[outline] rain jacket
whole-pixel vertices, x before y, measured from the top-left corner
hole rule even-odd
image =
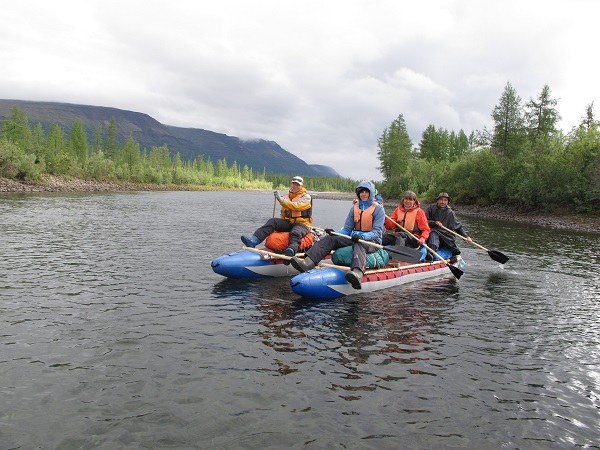
[[[356,190],[363,188],[369,189],[370,194],[368,199],[365,203],[359,198],[357,203],[351,208],[346,219],[343,228],[337,232],[350,236],[357,234],[364,240],[381,244],[385,218],[385,212],[382,205],[374,201],[376,187],[370,181],[363,181],[357,186]],[[371,210],[372,222],[372,227],[370,231],[360,231],[355,228],[355,208],[364,213],[372,206],[375,207]]]
[[[310,227],[313,221],[312,216],[312,197],[309,195],[304,186],[295,194],[290,192],[279,200],[282,207],[280,217],[287,220],[293,224],[303,224]]]
[[[430,233],[430,229],[425,212],[420,207],[420,203],[417,199],[411,209],[407,210],[405,209],[402,203],[394,210],[390,217],[394,221],[401,225],[414,235],[418,239],[421,237],[426,240],[428,239]],[[387,218],[385,220],[385,229],[395,230],[397,227],[392,221]]]
[[[439,221],[447,228],[454,231],[462,236],[466,238],[468,236],[459,220],[457,218],[453,209],[449,206],[441,207],[436,203],[431,205],[427,208],[426,215],[430,228],[435,230],[439,235],[441,239],[448,247],[455,247],[455,240],[453,235],[447,231],[441,228],[439,228],[436,222]]]

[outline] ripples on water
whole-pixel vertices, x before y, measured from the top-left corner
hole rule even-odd
[[[573,234],[504,223],[462,218],[477,242],[512,257],[503,269],[478,248],[461,246],[469,268],[459,282],[452,277],[331,301],[304,300],[291,293],[288,279],[241,281],[224,279],[210,271],[210,260],[241,247],[238,235],[252,231],[272,214],[272,196],[267,193],[164,193],[5,196],[0,204],[2,234],[0,269],[0,374],[2,381],[2,412],[0,416],[0,449],[21,448],[391,448],[599,448],[599,328],[598,235]],[[315,209],[319,226],[339,227],[349,208],[349,203],[316,199]]]

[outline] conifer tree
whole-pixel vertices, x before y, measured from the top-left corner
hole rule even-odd
[[[14,105],[11,114],[8,118],[2,125],[2,137],[10,142],[14,143],[25,152],[28,153],[32,152],[31,130],[29,124],[26,112]]]
[[[184,164],[183,163],[179,152],[177,152],[174,157],[173,162],[173,168],[178,169],[182,169],[184,168]]]
[[[101,152],[102,150],[102,129],[100,125],[98,125],[94,133],[94,138],[92,147],[91,152],[93,154],[97,154]]]
[[[199,155],[194,161],[194,168],[197,172],[201,173],[205,172],[205,163],[203,157],[203,155]]]
[[[449,158],[454,161],[458,160],[467,155],[469,151],[471,146],[468,138],[465,132],[461,129],[458,134],[452,142],[452,145],[450,151]],[[454,132],[451,133],[454,134]]]
[[[138,166],[140,163],[140,155],[139,144],[135,142],[132,136],[130,136],[125,143],[124,147],[119,156],[119,161],[126,166],[130,173],[132,173],[134,167]]]
[[[108,126],[106,140],[104,144],[104,153],[107,158],[115,160],[118,155],[117,129],[117,124],[114,116],[110,121]]]
[[[399,178],[404,173],[411,158],[412,144],[406,128],[404,117],[401,113],[391,124],[389,128],[385,129],[382,135],[378,140],[378,160],[381,162],[379,168],[386,182]]]
[[[494,152],[502,158],[513,158],[521,152],[525,137],[525,125],[521,103],[521,99],[512,85],[508,82],[501,96],[499,105],[495,106],[492,113],[492,117],[494,121],[494,127],[493,136],[491,140],[491,147]]]
[[[252,175],[251,171],[247,165],[245,165],[243,166],[242,175],[242,179],[246,181],[251,181],[252,177]]]
[[[439,145],[439,139],[437,131],[434,125],[430,124],[423,132],[419,146],[419,157],[423,159],[430,160],[435,159],[435,154],[437,153],[437,149]]]
[[[591,127],[600,125],[600,122],[595,119],[594,110],[594,101],[586,107],[585,114],[581,121],[580,126],[584,127],[586,131],[589,131],[593,128]]]
[[[40,122],[38,122],[35,127],[32,134],[32,151],[36,158],[36,162],[42,161],[44,156],[45,150],[45,143],[46,139],[44,130]]]
[[[83,128],[82,119],[77,119],[73,125],[70,132],[70,148],[73,154],[82,166],[87,158],[88,154],[88,145],[87,136]]]
[[[48,171],[52,174],[58,174],[65,173],[67,168],[65,163],[68,161],[68,157],[64,133],[61,127],[57,123],[50,131],[46,140],[45,151],[45,155]]]
[[[547,139],[553,136],[557,131],[557,124],[561,117],[556,108],[558,100],[551,97],[551,92],[549,86],[545,85],[536,99],[531,99],[526,105],[525,116],[527,123],[528,134],[530,141],[534,146],[543,145],[542,142],[547,142]]]
[[[234,178],[239,178],[240,176],[240,174],[237,163],[238,162],[234,161],[231,167],[228,171],[229,176],[233,177]]]
[[[170,171],[172,167],[172,161],[170,156],[170,152],[166,144],[158,148],[158,149],[160,157],[160,165],[162,170]]]

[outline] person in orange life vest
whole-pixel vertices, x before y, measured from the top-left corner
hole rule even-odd
[[[306,256],[303,260],[295,256],[291,260],[291,265],[300,272],[305,272],[311,269],[333,250],[352,245],[353,253],[351,265],[351,270],[347,272],[345,277],[354,289],[361,289],[361,283],[366,267],[366,253],[374,253],[379,248],[359,242],[360,239],[380,244],[383,231],[385,212],[382,206],[374,201],[375,187],[370,181],[363,181],[357,186],[356,191],[358,202],[354,203],[345,221],[343,228],[335,233],[346,235],[341,237],[335,234],[333,229],[325,229],[327,235],[317,241],[305,252]],[[351,235],[351,240],[346,237]]]
[[[452,252],[452,256],[460,255],[461,251],[458,248],[455,241],[454,235],[440,227],[443,226],[457,233],[465,238],[467,242],[472,242],[472,240],[463,228],[454,211],[449,205],[450,197],[448,193],[444,192],[439,194],[435,204],[431,204],[426,211],[426,217],[431,228],[431,232],[428,239],[428,245],[432,250],[437,251],[440,246],[447,246]]]
[[[274,191],[274,195],[281,206],[280,218],[271,218],[262,226],[257,229],[252,236],[242,235],[241,239],[245,246],[250,247],[255,247],[264,240],[272,233],[276,231],[285,232],[290,232],[288,246],[284,252],[285,255],[292,256],[297,252],[302,238],[310,232],[310,227],[312,223],[312,199],[304,187],[303,177],[296,176],[291,179],[289,193],[283,198],[278,191]]]
[[[385,228],[389,230],[395,230],[395,233],[385,233],[383,236],[383,245],[402,246],[407,246],[417,248],[424,244],[428,239],[430,232],[430,228],[425,213],[420,207],[420,203],[416,195],[413,191],[406,191],[403,200],[390,216],[391,219],[409,231],[416,237],[418,241],[416,241],[407,233],[395,225],[391,220],[386,217],[385,224]]]

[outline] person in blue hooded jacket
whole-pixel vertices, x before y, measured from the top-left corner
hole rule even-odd
[[[358,201],[354,203],[345,221],[343,228],[335,233],[346,235],[341,237],[335,234],[333,229],[326,229],[327,235],[318,241],[309,249],[305,253],[304,260],[295,256],[291,259],[291,265],[300,272],[305,272],[311,269],[333,250],[352,245],[353,253],[351,268],[346,275],[346,279],[354,289],[361,289],[362,280],[366,267],[366,253],[373,253],[378,250],[378,247],[359,242],[359,240],[369,241],[381,245],[385,219],[385,212],[382,206],[374,200],[375,194],[375,187],[370,181],[363,181],[355,188]],[[351,236],[350,240],[344,236]]]

